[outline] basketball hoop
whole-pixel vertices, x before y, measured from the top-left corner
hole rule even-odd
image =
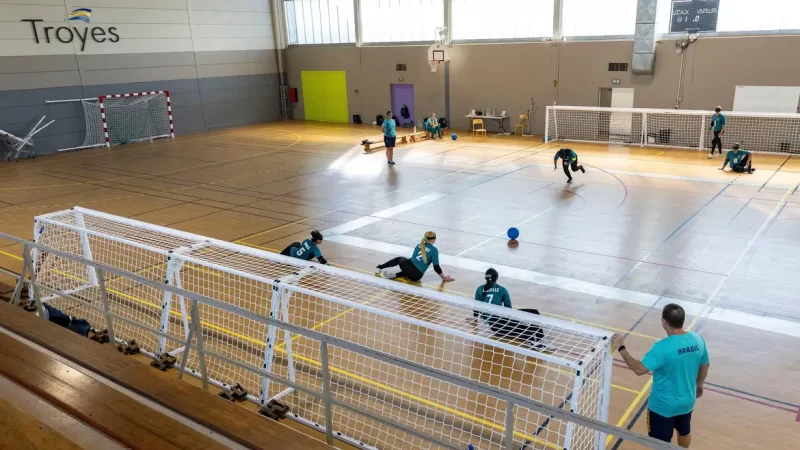
[[[440,63],[450,60],[449,51],[449,47],[443,43],[437,42],[430,46],[428,50],[428,57],[427,59],[431,68],[431,72],[436,72],[438,67]]]

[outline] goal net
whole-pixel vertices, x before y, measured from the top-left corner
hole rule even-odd
[[[202,331],[189,352],[186,373],[200,377],[205,369],[209,383],[225,389],[238,383],[248,391],[248,399],[263,406],[273,399],[290,406],[289,418],[323,431],[326,426],[325,402],[308,392],[329,392],[332,404],[330,422],[336,438],[362,449],[465,449],[471,444],[480,449],[509,449],[598,450],[606,447],[604,430],[548,414],[540,409],[503,399],[501,393],[549,405],[572,415],[608,422],[612,360],[609,333],[584,326],[486,304],[328,266],[324,266],[230,243],[77,207],[35,218],[36,243],[147,278],[241,308],[241,314],[200,302],[199,319]],[[42,250],[32,254],[38,282],[51,290],[42,300],[75,316],[85,318],[100,329],[109,319],[117,341],[136,341],[144,353],[154,357],[166,352],[181,358],[189,327],[189,300],[123,276],[103,276],[111,320],[103,315],[98,270]],[[249,314],[270,317],[309,331],[309,336],[254,320]],[[311,331],[368,349],[360,353],[342,344],[328,344],[324,350]],[[205,359],[193,348],[202,343]],[[287,384],[268,378],[263,373],[274,375]],[[488,391],[475,390],[477,385],[488,387]]]
[[[545,139],[553,140],[697,149],[710,149],[713,137],[711,123],[712,111],[690,110],[588,107],[564,106],[548,106],[546,110]],[[722,139],[723,145],[728,148],[735,143],[741,144],[742,148],[752,151],[796,154],[800,152],[800,115],[789,114],[725,112],[726,124]]]
[[[174,137],[173,118],[169,91],[152,91],[139,93],[105,95],[95,98],[71,100],[66,101],[80,101],[84,110],[85,128],[85,140],[79,147],[60,149],[62,151],[117,145],[143,141],[151,141],[159,138]]]

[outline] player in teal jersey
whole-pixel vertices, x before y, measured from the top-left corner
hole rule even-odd
[[[678,433],[678,445],[687,449],[691,442],[691,418],[696,400],[703,395],[703,385],[709,371],[709,357],[705,342],[697,333],[684,330],[685,310],[677,304],[667,304],[662,311],[662,328],[667,332],[667,337],[656,342],[641,361],[634,358],[626,349],[623,336],[617,333],[613,337],[613,342],[629,369],[639,376],[653,372],[653,385],[648,404],[648,433],[650,437],[670,443],[674,433]]]
[[[723,170],[730,162],[731,170],[738,173],[745,173],[752,174],[755,170],[752,166],[752,157],[750,152],[745,150],[740,150],[740,144],[737,143],[733,145],[731,150],[727,154],[723,165],[719,170]]]
[[[403,278],[415,282],[420,280],[431,264],[433,264],[434,269],[444,282],[455,281],[451,277],[445,276],[439,264],[438,249],[433,245],[436,240],[436,234],[429,230],[414,250],[411,259],[400,257],[395,258],[376,267],[376,274],[379,274],[388,279]],[[394,267],[399,267],[401,271],[397,272],[388,269]]]
[[[306,239],[302,242],[295,242],[291,244],[280,253],[285,256],[289,256],[308,261],[316,257],[320,264],[329,264],[322,254],[319,246],[323,241],[323,235],[317,230],[312,230],[310,239]]]
[[[514,319],[490,314],[485,312],[473,311],[473,318],[482,320],[488,324],[496,337],[503,338],[520,339],[535,348],[543,348],[544,344],[537,344],[544,336],[541,327],[533,324],[526,324]],[[512,308],[510,294],[506,288],[497,283],[500,274],[493,268],[489,268],[485,273],[485,284],[478,287],[475,293],[475,300],[480,302],[508,308]],[[532,314],[539,315],[538,309],[521,309],[520,311]]]
[[[571,168],[573,172],[577,172],[579,170],[583,173],[585,173],[583,166],[578,164],[578,156],[571,148],[562,148],[555,153],[554,160],[554,171],[558,169],[556,163],[559,158],[561,158],[564,172],[568,178],[567,184],[572,182],[572,177],[569,170]]]

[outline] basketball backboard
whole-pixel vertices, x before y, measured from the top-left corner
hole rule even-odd
[[[430,46],[428,50],[428,61],[432,72],[436,72],[437,67],[442,63],[450,60],[449,47],[443,43],[437,42]]]

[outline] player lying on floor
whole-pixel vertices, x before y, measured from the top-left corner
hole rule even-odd
[[[281,255],[288,256],[308,261],[316,257],[320,264],[329,264],[322,254],[319,246],[323,241],[323,235],[317,230],[313,230],[311,233],[310,239],[305,239],[302,243],[298,242],[292,243],[281,252]]]
[[[755,170],[752,166],[752,156],[750,152],[745,150],[740,150],[740,144],[737,143],[733,145],[731,150],[727,152],[723,166],[719,170],[724,170],[726,166],[730,163],[732,172],[752,174]]]
[[[523,340],[526,344],[538,349],[546,347],[540,342],[544,336],[542,329],[538,325],[525,324],[513,319],[493,315],[485,312],[473,311],[473,319],[479,319],[488,324],[495,337],[502,338],[518,339]],[[495,269],[491,268],[486,271],[485,276],[486,283],[478,287],[475,293],[475,300],[485,303],[512,308],[510,295],[507,289],[497,283],[499,274]],[[537,309],[519,309],[530,314],[540,315]]]
[[[436,241],[436,233],[432,231],[427,231],[420,243],[415,248],[410,259],[403,257],[398,257],[376,267],[376,273],[388,279],[404,278],[409,281],[415,282],[420,280],[432,263],[435,271],[444,282],[450,282],[455,280],[451,277],[444,275],[439,263],[438,249],[433,245]],[[401,270],[392,269],[397,266]]]

